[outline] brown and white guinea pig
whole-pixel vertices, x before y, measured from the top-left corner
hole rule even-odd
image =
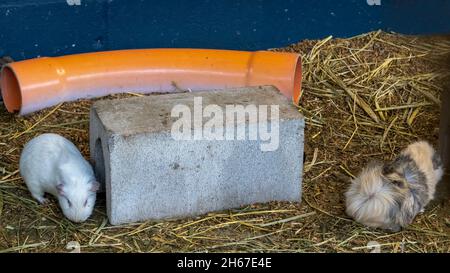
[[[65,138],[56,134],[47,133],[38,136],[29,141],[25,146],[22,152],[19,165],[20,172],[29,190],[34,198],[42,204],[48,201],[44,197],[44,193],[49,193],[55,196],[58,200],[63,213],[70,220],[76,222],[83,222],[91,215],[96,201],[96,193],[100,185],[96,181],[92,167],[83,157],[74,144]]]
[[[386,229],[394,231],[398,231],[402,228],[408,226],[419,212],[423,212],[424,208],[434,197],[436,185],[442,177],[443,173],[443,167],[439,156],[430,144],[424,141],[419,141],[409,145],[400,155],[391,162],[385,163],[373,161],[366,166],[356,178],[352,180],[349,188],[345,194],[346,200],[346,213],[358,222],[370,227]]]

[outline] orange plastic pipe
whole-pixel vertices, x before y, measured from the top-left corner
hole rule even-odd
[[[45,57],[10,63],[3,67],[1,74],[1,89],[4,102],[8,112],[18,112],[23,115],[49,107],[65,101],[73,101],[78,99],[104,96],[109,94],[129,92],[145,93],[171,91],[176,91],[175,86],[184,90],[190,89],[194,91],[225,88],[264,85],[272,85],[276,87],[285,95],[293,98],[294,102],[298,103],[301,92],[301,59],[299,54],[264,51],[249,52],[243,51],[196,49],[144,49],[140,50],[123,50],[69,55],[58,57]]]

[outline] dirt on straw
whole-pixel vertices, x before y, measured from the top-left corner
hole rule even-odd
[[[93,216],[83,224],[72,223],[64,218],[56,202],[41,207],[31,197],[18,173],[19,156],[23,145],[36,135],[46,132],[58,133],[68,138],[76,144],[85,156],[89,159],[88,138],[88,114],[91,101],[82,101],[62,104],[26,117],[19,117],[8,113],[0,105],[0,252],[68,252],[66,245],[72,241],[79,242],[82,252],[342,252],[369,252],[368,242],[375,241],[381,244],[381,252],[450,252],[450,207],[448,196],[429,205],[424,213],[418,216],[410,227],[397,233],[368,228],[354,222],[345,215],[343,194],[352,176],[356,175],[367,162],[373,159],[390,160],[410,142],[420,139],[428,140],[436,146],[439,128],[440,93],[448,90],[450,67],[444,64],[450,60],[450,37],[418,37],[393,34],[377,31],[346,39],[305,40],[285,48],[271,50],[301,53],[303,60],[303,94],[299,108],[306,120],[305,139],[306,161],[304,171],[302,203],[272,202],[212,213],[193,218],[156,222],[151,221],[112,227],[107,221],[104,195],[99,196]],[[130,94],[110,97],[134,96]]]

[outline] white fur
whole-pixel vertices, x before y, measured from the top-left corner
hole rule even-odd
[[[95,180],[94,172],[91,166],[83,157],[74,144],[65,138],[56,134],[47,133],[37,136],[26,144],[21,154],[19,170],[27,186],[33,197],[41,203],[45,203],[44,193],[48,193],[54,195],[58,200],[63,213],[67,218],[75,222],[83,222],[90,216],[93,210],[96,198],[96,192],[98,188],[98,184]]]

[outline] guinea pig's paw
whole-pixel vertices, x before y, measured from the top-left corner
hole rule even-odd
[[[38,199],[38,202],[42,205],[44,206],[49,205],[50,202],[49,199],[42,197]]]

